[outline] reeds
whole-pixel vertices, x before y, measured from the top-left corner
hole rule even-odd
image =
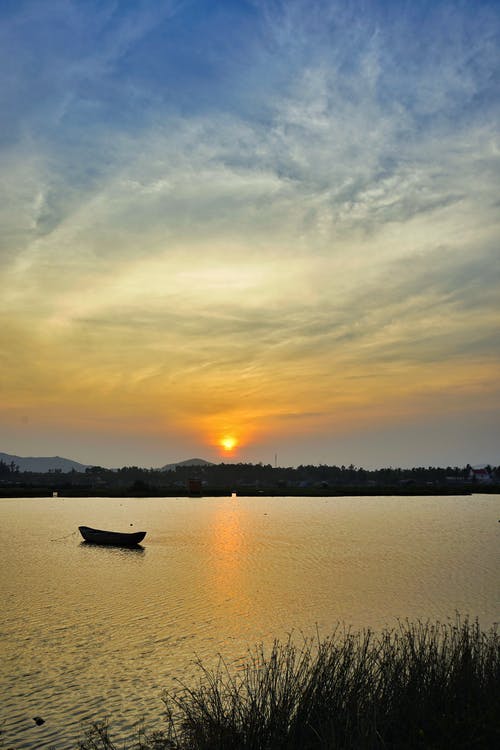
[[[234,674],[221,660],[216,670],[208,670],[200,663],[201,679],[195,688],[184,686],[180,691],[164,695],[167,724],[166,730],[138,740],[136,750],[356,750],[420,748],[484,748],[500,747],[500,644],[496,628],[482,632],[477,621],[465,620],[451,624],[402,622],[397,629],[375,633],[370,630],[356,633],[339,628],[328,638],[303,639],[299,646],[291,637],[285,642],[275,641],[268,654],[261,645],[250,653],[245,668]],[[82,750],[113,749],[107,731],[99,737],[94,730],[80,746]]]

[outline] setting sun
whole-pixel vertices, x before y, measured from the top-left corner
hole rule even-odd
[[[224,450],[229,452],[233,450],[237,444],[237,440],[233,437],[225,437],[220,440],[220,444]]]

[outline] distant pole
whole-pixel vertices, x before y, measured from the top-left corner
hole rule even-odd
[[[275,453],[275,468],[277,468],[277,453]]]

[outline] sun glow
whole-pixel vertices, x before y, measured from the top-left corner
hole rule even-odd
[[[225,451],[230,452],[236,447],[237,443],[237,439],[231,436],[227,436],[222,438],[221,438],[220,442],[219,440],[220,445]]]

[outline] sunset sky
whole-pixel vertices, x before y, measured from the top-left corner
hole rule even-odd
[[[271,463],[355,464],[363,467],[500,463],[500,4],[493,0],[407,1],[233,0],[1,0],[0,5],[0,451],[21,455],[58,455],[105,466],[158,466],[191,457]]]

